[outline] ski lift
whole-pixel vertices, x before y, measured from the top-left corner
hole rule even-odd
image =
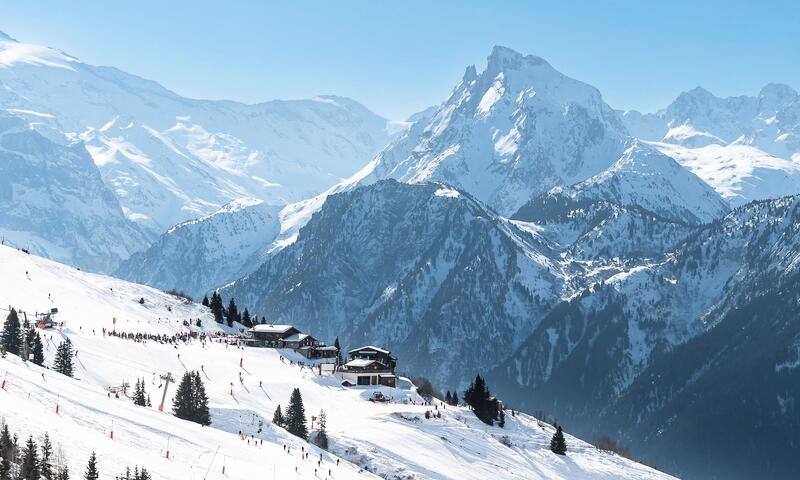
[[[57,323],[55,319],[56,314],[58,314],[58,308],[53,307],[48,312],[42,313],[36,313],[37,320],[36,324],[39,329],[51,329],[56,327]]]

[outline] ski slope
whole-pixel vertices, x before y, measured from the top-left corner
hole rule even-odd
[[[550,453],[548,445],[554,429],[526,415],[506,416],[506,428],[484,426],[465,408],[439,406],[442,418],[425,419],[425,411],[436,407],[405,403],[421,401],[409,382],[401,380],[398,389],[381,388],[396,401],[383,405],[366,401],[375,388],[343,388],[335,377],[298,366],[293,352],[228,346],[222,343],[196,341],[175,346],[151,341],[143,343],[103,335],[103,328],[114,329],[113,317],[118,331],[172,334],[199,328],[212,333],[220,330],[205,308],[151,288],[84,272],[0,245],[0,306],[11,305],[28,313],[56,306],[63,329],[44,331],[46,362],[49,366],[62,336],[70,338],[76,350],[74,380],[24,362],[12,355],[0,360],[0,374],[6,377],[6,390],[0,390],[0,414],[19,435],[48,433],[67,453],[73,477],[82,472],[91,449],[97,451],[104,480],[112,478],[127,466],[144,465],[159,479],[351,479],[570,479],[593,478],[659,479],[672,477],[600,450],[568,435],[569,452],[565,458]],[[158,375],[169,372],[178,379],[185,370],[202,370],[212,412],[212,427],[203,427],[157,411],[160,395]],[[309,419],[323,408],[327,415],[331,452],[322,452],[270,423],[276,405],[285,405],[294,387],[300,388]],[[154,407],[137,407],[127,398],[110,396],[105,388],[134,382],[143,377]],[[200,318],[203,327],[184,327],[183,320]],[[170,386],[165,411],[170,412],[175,386]],[[308,460],[301,460],[301,448],[311,451]],[[260,441],[242,440],[239,431]]]

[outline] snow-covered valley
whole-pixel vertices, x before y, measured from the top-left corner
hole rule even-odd
[[[426,406],[405,380],[397,388],[379,387],[395,400],[387,405],[366,401],[375,388],[346,388],[333,376],[296,363],[303,358],[289,350],[240,348],[215,341],[166,344],[152,340],[138,342],[104,334],[108,331],[173,335],[202,330],[210,335],[220,330],[206,308],[150,288],[84,272],[6,247],[0,247],[0,264],[3,270],[0,302],[31,314],[57,305],[61,329],[44,331],[46,365],[51,365],[56,345],[68,337],[75,348],[75,379],[71,379],[10,355],[0,361],[6,387],[0,390],[0,415],[15,431],[40,437],[46,431],[65,453],[72,473],[82,471],[90,451],[97,451],[104,479],[122,472],[126,466],[143,465],[158,479],[215,478],[373,478],[412,479],[500,478],[504,479],[605,478],[655,479],[671,477],[567,436],[570,452],[565,458],[552,454],[548,445],[554,429],[524,414],[508,415],[505,428],[485,426],[465,407]],[[162,373],[179,377],[186,370],[202,371],[212,411],[212,426],[204,427],[170,416],[172,389],[168,392],[164,414],[157,411]],[[278,404],[285,405],[293,388],[300,388],[308,416],[326,410],[331,447],[326,453],[272,425],[270,418]],[[154,407],[137,407],[124,394],[117,398],[106,389],[143,378]],[[425,410],[440,410],[442,418],[425,419]],[[301,460],[302,451],[310,452],[309,459]],[[202,328],[193,324],[199,318]]]

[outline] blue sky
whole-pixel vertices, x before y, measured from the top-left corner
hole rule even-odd
[[[22,41],[55,46],[92,64],[111,65],[159,82],[182,95],[200,98],[224,98],[250,102],[331,94],[351,96],[381,114],[397,120],[442,100],[470,63],[482,68],[493,45],[497,44],[544,57],[560,71],[598,87],[612,106],[650,111],[663,107],[680,92],[701,85],[719,95],[754,94],[767,82],[783,82],[800,89],[800,2],[718,1],[471,1],[350,1],[220,2],[198,1],[13,1],[1,0],[0,29]]]

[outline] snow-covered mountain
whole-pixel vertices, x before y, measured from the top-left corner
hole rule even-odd
[[[198,298],[218,286],[231,282],[253,271],[261,262],[263,256],[280,231],[279,213],[280,207],[266,204],[262,201],[241,199],[231,202],[213,214],[177,225],[162,235],[146,250],[135,254],[121,264],[114,274],[119,277],[163,289],[178,289]]]
[[[706,223],[724,215],[730,209],[725,201],[707,184],[695,175],[679,165],[675,160],[640,142],[636,142],[613,164],[601,173],[579,183],[563,189],[563,193],[575,201],[604,200],[624,206],[636,206],[666,218],[691,224]]]
[[[502,214],[510,215],[533,196],[555,186],[571,184],[601,172],[617,159],[624,150],[628,135],[616,112],[609,107],[595,88],[561,74],[542,58],[523,55],[505,47],[495,47],[488,58],[486,70],[478,74],[474,66],[468,67],[461,81],[433,114],[413,124],[409,131],[379,154],[372,163],[370,176],[378,179],[390,178],[413,183],[436,181],[445,183],[467,191]]]
[[[550,242],[539,235],[499,216],[464,192],[436,184],[406,184],[388,180],[329,197],[323,206],[300,231],[297,241],[274,254],[252,274],[224,289],[223,294],[276,322],[291,322],[327,337],[339,336],[345,346],[371,341],[391,345],[411,371],[423,373],[455,387],[468,377],[497,361],[498,352],[512,350],[532,328],[538,314],[543,314],[564,287],[566,273],[551,259],[556,256]]]
[[[83,145],[78,142],[54,142],[29,126],[28,122],[16,115],[0,110],[0,232],[3,242],[86,269],[108,271],[149,240],[136,225],[129,222],[112,191],[105,185],[97,168]]]
[[[278,204],[301,200],[318,193],[354,173],[388,143],[392,124],[351,99],[329,96],[305,100],[275,101],[252,105],[228,101],[188,100],[154,82],[110,67],[94,67],[56,49],[18,42],[5,35],[0,38],[0,108],[14,110],[51,135],[83,140],[107,185],[114,191],[127,216],[153,235],[162,233],[175,224],[211,213],[233,199],[247,197]]]
[[[644,114],[634,111],[622,112],[622,119],[631,134],[641,139],[650,141],[664,153],[671,156],[712,186],[735,206],[754,200],[771,198],[800,192],[800,95],[787,85],[769,84],[762,89],[758,96],[744,96],[720,98],[700,87],[683,93],[666,108],[656,113]]]
[[[618,273],[591,283],[581,292],[552,309],[536,330],[490,377],[500,376],[503,394],[531,408],[555,410],[587,436],[617,431],[641,452],[679,474],[697,478],[747,478],[758,473],[781,479],[797,469],[797,444],[790,440],[798,429],[796,399],[800,397],[797,347],[800,331],[796,318],[800,212],[800,199],[796,196],[749,204],[694,232],[682,244],[660,258],[631,264]],[[744,417],[751,421],[746,431],[757,425],[772,437],[758,451],[770,450],[769,461],[749,457],[755,447],[740,437],[730,437]],[[702,463],[694,456],[703,451]],[[624,426],[627,420],[636,427]]]
[[[226,295],[275,321],[293,322],[340,338],[346,346],[376,339],[409,359],[409,366],[445,386],[462,385],[474,372],[490,370],[504,396],[531,410],[557,412],[587,436],[621,435],[629,426],[620,419],[637,425],[627,439],[634,448],[688,477],[742,478],[735,468],[704,466],[670,459],[674,443],[687,456],[703,440],[698,436],[666,442],[652,432],[667,431],[667,424],[686,425],[663,416],[665,409],[640,406],[647,398],[679,398],[657,393],[659,383],[642,376],[657,364],[663,368],[682,359],[668,356],[691,342],[700,342],[738,309],[762,294],[786,299],[783,284],[797,268],[797,196],[744,206],[708,224],[675,205],[672,212],[648,211],[636,198],[621,194],[628,183],[620,181],[619,188],[584,188],[586,185],[555,189],[526,204],[510,221],[497,214],[463,191],[436,184],[403,184],[388,180],[332,195],[299,231],[296,241],[269,256],[254,273],[223,290]],[[797,324],[786,317],[778,331],[790,336],[774,343],[782,346],[776,364],[793,364]],[[768,416],[786,415],[789,398],[800,398],[800,391],[785,382],[763,394],[784,399],[764,410]],[[706,186],[682,169],[674,178],[680,186],[688,179],[704,188],[688,190],[711,196],[724,213],[726,205]],[[623,410],[630,392],[650,386],[647,397],[636,400],[643,411],[640,418]],[[714,428],[726,422],[735,424],[744,407],[736,402],[725,404],[725,416],[716,415]],[[780,473],[795,467],[792,444],[782,446],[783,462],[769,467]],[[735,345],[724,345],[721,335],[715,334],[715,348],[733,362]],[[735,383],[750,392],[761,377],[735,378]],[[637,178],[635,185],[652,169],[629,169],[621,178]],[[709,447],[706,454],[723,463],[726,449]],[[699,382],[705,371],[693,371],[685,382]],[[794,430],[791,421],[778,429],[788,435]],[[703,419],[693,415],[694,428],[704,428]],[[653,151],[652,167],[664,157]],[[637,170],[645,175],[626,177]]]
[[[599,479],[666,480],[673,477],[599,449],[567,434],[567,457],[555,456],[548,448],[554,429],[525,414],[507,415],[505,427],[483,425],[467,407],[424,405],[410,380],[400,378],[398,387],[345,387],[331,374],[298,365],[297,360],[307,360],[290,350],[235,348],[218,341],[177,341],[174,345],[154,340],[137,341],[104,334],[115,327],[116,332],[173,335],[193,331],[213,334],[220,331],[207,308],[151,288],[85,272],[0,245],[0,264],[5,265],[0,281],[0,304],[13,306],[29,314],[58,305],[62,329],[41,331],[45,346],[45,365],[51,365],[57,344],[68,338],[76,349],[74,380],[11,355],[0,358],[0,368],[4,373],[0,399],[3,421],[22,439],[47,433],[74,478],[83,472],[90,452],[97,452],[101,478],[116,476],[134,465],[145,466],[156,479],[179,480],[195,477],[246,479],[261,477],[312,479],[328,478],[343,479],[448,480],[496,478],[502,480],[537,479]],[[168,373],[178,378],[188,370],[200,370],[210,405],[211,425],[206,428],[170,415],[175,386],[168,387],[164,414],[153,407],[136,407],[126,394],[110,395],[109,389],[144,378],[146,392],[158,403],[162,387],[157,376]],[[294,388],[300,388],[307,418],[325,410],[330,449],[323,451],[271,423],[272,414],[279,404],[285,404]],[[367,401],[376,389],[393,398],[389,404]],[[426,419],[426,410],[440,413]]]

